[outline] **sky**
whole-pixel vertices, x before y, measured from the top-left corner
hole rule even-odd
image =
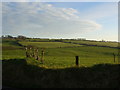
[[[41,38],[65,38],[69,39],[74,38],[84,38],[94,40],[101,40],[114,41],[118,41],[118,3],[116,2],[3,2],[2,5],[2,34],[5,35],[10,35],[14,36],[23,35],[28,37]]]

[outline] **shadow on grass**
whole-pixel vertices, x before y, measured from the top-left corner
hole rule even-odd
[[[119,65],[103,64],[99,64],[92,67],[86,68],[85,67],[73,68],[55,69],[47,69],[43,68],[33,65],[28,65],[25,59],[11,59],[9,60],[3,60],[2,63],[3,64],[2,71],[2,79],[3,86],[5,86],[15,88],[118,88],[119,86],[119,79],[120,81],[119,74],[120,74],[119,69]]]

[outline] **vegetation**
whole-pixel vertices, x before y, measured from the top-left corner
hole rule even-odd
[[[41,48],[55,48],[68,47],[74,47],[81,46],[83,45],[72,44],[60,42],[21,42],[19,43],[25,46],[31,45],[34,46]]]
[[[26,60],[22,59],[12,59],[8,60],[3,60],[3,84],[12,88],[118,88],[119,86],[119,81],[118,83],[119,75],[119,65],[106,64],[102,64],[96,65],[92,67],[87,67],[75,68],[75,67],[59,69],[48,69],[34,65],[35,61],[32,61],[33,64],[28,64]]]
[[[98,41],[84,40],[72,40],[68,41],[70,40],[65,41],[71,43],[76,44],[87,45],[100,46],[105,46],[114,47],[118,47],[118,43],[117,42],[103,41]]]
[[[88,43],[91,41],[83,40],[74,40],[60,39],[56,40],[56,39],[51,40],[47,39],[34,39],[28,38],[24,39],[12,38],[3,38],[2,43],[2,47],[3,51],[2,52],[3,72],[3,86],[27,88],[45,88],[50,87],[77,88],[77,87],[84,88],[84,87],[88,88],[93,87],[91,88],[106,87],[119,87],[118,82],[119,71],[118,69],[119,65],[119,61],[118,60],[119,55],[118,51],[120,49],[116,47],[117,42],[99,42],[100,44],[99,45],[106,45],[106,47],[102,47],[94,46],[95,42],[95,41],[92,43]],[[30,45],[34,47],[37,47],[39,52],[39,56],[41,57],[41,52],[44,47],[45,54],[44,57],[44,63],[39,62],[41,61],[36,60],[33,58],[26,57],[26,54],[25,47]],[[79,67],[76,67],[75,62],[75,56],[79,56]],[[93,44],[93,46],[89,46],[88,44]],[[85,45],[80,43],[84,43],[88,45]],[[114,43],[109,45],[107,43]],[[115,55],[115,62],[114,59],[114,53]],[[96,41],[96,45],[98,45],[98,41],[97,43]],[[115,47],[117,48],[109,48],[111,47]]]

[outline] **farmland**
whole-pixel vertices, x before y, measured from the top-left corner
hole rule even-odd
[[[45,62],[44,66],[49,67],[69,67],[74,66],[75,58],[75,56],[79,56],[80,60],[80,65],[83,66],[91,66],[95,64],[105,63],[109,63],[113,64],[117,63],[118,63],[118,49],[114,48],[105,47],[87,46],[76,44],[67,43],[59,42],[20,42],[19,41],[20,45],[14,42],[16,41],[8,42],[7,44],[4,40],[3,45],[3,59],[14,59],[16,58],[20,59],[24,59],[26,58],[25,54],[25,50],[19,45],[28,46],[26,45],[31,45],[39,48],[39,54],[41,57],[41,48],[45,48]],[[114,63],[114,59],[113,54],[114,52],[116,56],[116,62]],[[11,52],[12,50],[12,54]]]
[[[35,46],[41,48],[55,48],[59,47],[57,48],[64,47],[74,47],[77,46],[75,47],[80,46],[82,45],[73,44],[69,44],[68,42],[68,44],[60,42],[21,42],[19,43],[26,46],[29,45]]]
[[[64,76],[61,76],[62,84],[59,81],[59,85],[57,83],[56,87],[69,87],[70,83],[67,83],[69,82],[63,79],[68,78],[70,78],[64,74],[67,73],[69,73],[71,78],[70,80],[74,80],[73,75],[73,73],[77,73],[74,71],[77,70],[78,74],[80,77],[76,76],[79,78],[84,77],[80,74],[91,73],[96,73],[97,76],[99,76],[99,70],[101,70],[101,74],[104,74],[108,76],[108,79],[106,81],[108,84],[106,84],[101,87],[108,87],[106,86],[110,83],[112,82],[108,82],[112,76],[109,76],[109,73],[112,71],[106,71],[110,68],[112,70],[118,70],[118,56],[119,56],[118,52],[118,48],[103,47],[91,46],[84,45],[80,45],[80,43],[88,44],[92,44],[93,43],[88,43],[88,41],[79,41],[79,44],[69,43],[64,43],[66,42],[70,42],[70,41],[58,42],[48,41],[50,42],[41,41],[37,42],[21,40],[20,41],[12,40],[3,40],[2,45],[2,49],[3,49],[2,53],[3,67],[3,79],[4,77],[3,84],[6,85],[10,86],[12,87],[14,83],[16,83],[16,87],[19,87],[18,82],[14,79],[13,74],[20,79],[20,78],[24,80],[25,79],[26,81],[24,82],[20,80],[18,80],[22,87],[28,87],[31,85],[30,87],[55,87],[55,81],[50,81],[50,86],[48,85],[46,86],[45,83],[47,83],[44,79],[45,78],[49,80],[51,78],[55,79],[57,76],[56,77],[55,72],[57,75],[61,73]],[[40,58],[41,56],[41,51],[43,47],[45,52],[44,57],[44,63],[40,63],[42,62],[36,60],[33,58],[26,58],[25,50],[25,46],[29,46],[30,45],[38,48]],[[80,87],[85,87],[86,84],[88,88],[89,87],[100,87],[100,82],[94,86],[91,86],[94,84],[88,85],[87,85],[89,83],[84,81],[82,82],[85,84],[79,83],[81,85]],[[113,47],[117,47],[117,44],[119,44],[115,42],[109,45],[106,45],[106,43],[98,42],[95,44],[102,43],[98,45],[104,45]],[[75,56],[79,56],[79,67],[76,67],[75,62]],[[118,78],[117,74],[119,73],[115,72],[112,74],[115,75],[114,79]],[[86,80],[85,78],[90,79],[91,74],[90,76],[86,76],[83,78]],[[43,83],[42,82],[42,77],[40,80],[40,76],[43,77],[43,82],[44,84],[39,84],[39,82]],[[117,85],[117,82],[113,80],[116,84],[116,85],[112,85],[111,87],[116,87]],[[12,78],[9,80],[8,73],[12,73],[10,74],[9,74]],[[32,77],[36,78],[37,79],[41,81],[35,81]],[[30,82],[29,80],[36,82],[35,84],[33,83],[28,83]],[[78,85],[77,86],[72,83],[73,85],[73,87],[78,87],[80,86]],[[45,74],[43,73],[46,73],[50,76],[44,76]],[[113,52],[115,55],[115,62],[114,59]],[[63,81],[65,81],[65,85],[61,85],[63,84]],[[13,81],[15,82],[12,84],[9,83]],[[71,41],[72,42],[76,42],[78,43],[78,41]],[[76,83],[78,83],[78,82],[79,81],[73,81]],[[94,71],[90,72],[92,69],[93,67],[93,70]],[[97,82],[96,79],[93,83]],[[72,70],[74,70],[72,72],[68,72]],[[103,83],[105,77],[103,77]],[[21,76],[17,76],[19,75],[19,72]],[[92,78],[94,80],[96,76],[94,76],[94,79]],[[58,79],[58,81],[61,80],[59,79]],[[33,72],[33,77],[32,75]],[[28,77],[25,76],[27,75]],[[7,83],[8,80],[9,82]]]

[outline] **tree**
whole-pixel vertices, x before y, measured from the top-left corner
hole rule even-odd
[[[5,38],[9,38],[7,39],[13,38],[13,36],[9,35],[5,35]]]
[[[102,42],[104,42],[106,41],[102,39]]]
[[[18,37],[16,38],[21,39],[26,39],[26,36],[18,35]]]

